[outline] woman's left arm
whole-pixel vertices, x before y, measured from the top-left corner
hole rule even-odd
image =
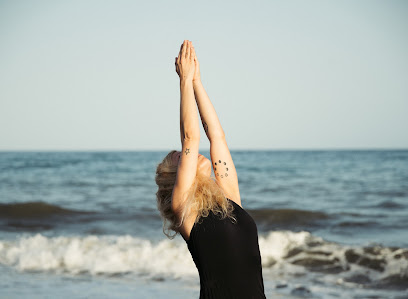
[[[178,57],[176,59],[176,70],[180,78],[180,128],[182,148],[177,172],[176,181],[173,189],[172,200],[172,205],[173,211],[177,212],[183,205],[188,191],[194,182],[196,176],[198,159],[200,135],[199,123],[197,109],[194,94],[194,90],[192,81],[194,73],[194,58],[191,53],[192,44],[188,41],[184,41]]]

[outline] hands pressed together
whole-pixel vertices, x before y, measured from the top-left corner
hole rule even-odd
[[[200,80],[200,76],[199,63],[195,51],[194,47],[191,41],[185,40],[181,46],[178,57],[175,58],[175,63],[176,71],[180,78],[180,80],[189,81],[196,81]]]

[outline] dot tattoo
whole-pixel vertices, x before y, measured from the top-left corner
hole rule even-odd
[[[220,176],[221,178],[228,177],[228,173],[227,173],[229,169],[226,166],[227,163],[225,162],[220,161],[222,160],[218,160],[218,169],[220,164],[221,165],[223,164],[225,168],[225,173],[220,175],[218,171],[216,174],[216,176]],[[217,169],[217,162],[213,163],[215,164],[214,169],[214,173]]]

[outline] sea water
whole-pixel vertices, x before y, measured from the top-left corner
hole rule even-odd
[[[162,221],[156,207],[155,169],[167,152],[0,152],[0,298],[199,298],[199,277],[185,241],[179,236],[172,240],[167,239],[162,232]],[[402,150],[353,151],[231,151],[238,174],[242,206],[257,222],[266,298],[408,298],[408,151]],[[209,152],[202,151],[208,158]]]

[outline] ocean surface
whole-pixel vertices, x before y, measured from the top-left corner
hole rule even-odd
[[[162,222],[156,207],[155,168],[167,152],[0,152],[0,298],[199,298],[199,277],[185,241],[179,236],[169,241],[162,232]],[[368,151],[231,151],[238,173],[242,205],[257,222],[266,298],[408,298],[408,150]],[[209,152],[203,151],[204,156],[209,157]]]

